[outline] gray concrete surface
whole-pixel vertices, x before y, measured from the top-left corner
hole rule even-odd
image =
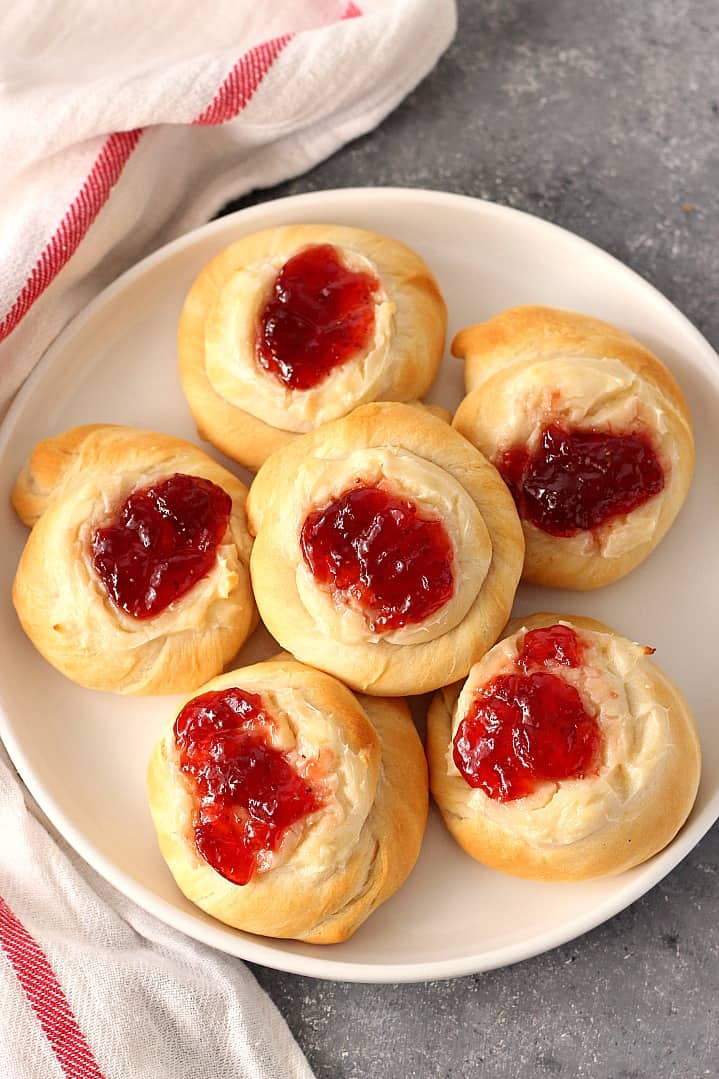
[[[349,146],[306,176],[242,200],[235,207],[287,194],[333,187],[389,184],[437,188],[490,198],[557,222],[609,250],[655,284],[690,317],[717,347],[719,332],[719,3],[709,0],[463,0],[458,38],[436,69],[377,131]],[[357,986],[317,981],[257,968],[256,975],[280,1008],[320,1078],[341,1079],[480,1076],[484,1079],[574,1079],[693,1079],[719,1076],[719,833],[717,827],[668,879],[623,914],[573,944],[515,967],[475,977],[415,986]]]

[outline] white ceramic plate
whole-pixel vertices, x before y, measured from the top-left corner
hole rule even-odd
[[[408,981],[461,975],[515,962],[563,943],[606,920],[646,892],[680,861],[719,816],[719,740],[716,725],[716,642],[719,638],[719,613],[715,523],[719,518],[719,423],[719,362],[707,342],[667,300],[622,264],[574,235],[517,211],[455,195],[414,190],[360,189],[302,195],[261,205],[221,219],[169,245],[124,275],[71,324],[35,371],[5,421],[0,442],[0,527],[5,538],[0,552],[2,661],[0,677],[0,733],[21,775],[46,814],[87,862],[129,897],[167,923],[208,944],[254,962],[307,975],[359,981]],[[516,612],[546,609],[592,615],[658,650],[656,658],[686,693],[699,725],[704,753],[703,779],[695,809],[681,834],[660,856],[618,878],[565,886],[525,882],[484,869],[459,850],[433,813],[417,867],[404,887],[345,944],[326,947],[265,939],[233,931],[199,912],[178,892],[157,848],[144,793],[145,769],[150,750],[173,709],[172,698],[125,699],[78,688],[45,664],[22,634],[9,601],[11,581],[26,533],[9,506],[9,494],[16,472],[37,440],[76,424],[99,421],[130,424],[196,438],[175,370],[175,330],[184,295],[205,261],[244,233],[279,224],[320,221],[360,226],[394,235],[416,248],[436,271],[450,310],[450,333],[514,304],[536,302],[572,308],[615,322],[647,343],[674,370],[690,401],[697,433],[697,470],[690,498],[670,534],[651,558],[627,579],[597,593],[577,594],[521,588]],[[454,408],[461,395],[461,364],[449,355],[432,399]],[[267,639],[253,639],[239,658],[244,663],[271,653]]]

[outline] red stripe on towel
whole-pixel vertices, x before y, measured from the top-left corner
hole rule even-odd
[[[203,112],[192,122],[196,125],[217,125],[233,119],[246,107],[264,77],[278,56],[296,35],[291,32],[265,42],[251,49],[239,59],[216,93],[211,102]],[[338,21],[359,17],[362,13],[359,7],[351,1],[343,11]]]
[[[218,125],[233,119],[247,106],[257,88],[277,57],[295,35],[290,33],[278,37],[252,48],[239,59],[217,91],[207,108],[193,121],[193,125]]]
[[[78,194],[69,207],[58,228],[43,250],[13,305],[0,323],[0,342],[9,336],[73,255],[95,219],[107,201],[113,188],[120,178],[126,164],[137,145],[144,129],[140,128],[132,131],[114,133],[108,137]],[[240,58],[215,94],[209,105],[191,122],[195,125],[218,125],[235,118],[247,105],[277,57],[294,37],[294,33],[288,33],[253,47]],[[344,10],[338,21],[358,17],[363,12],[351,1]]]
[[[42,252],[14,303],[0,324],[0,341],[4,340],[26,315],[32,305],[47,288],[74,253],[108,198],[112,189],[119,179],[126,163],[137,145],[144,129],[137,129],[133,131],[115,133],[108,137],[79,192],[69,207],[58,228]]]
[[[7,956],[15,974],[67,1079],[105,1079],[78,1024],[50,963],[42,950],[4,900],[0,896],[0,946]]]

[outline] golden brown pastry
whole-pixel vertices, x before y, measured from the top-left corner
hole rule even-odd
[[[582,590],[603,586],[629,573],[653,550],[671,526],[687,494],[693,470],[694,446],[690,417],[682,392],[665,366],[640,343],[622,331],[590,317],[550,308],[529,306],[510,309],[487,322],[462,330],[453,341],[453,354],[465,359],[466,397],[455,415],[454,426],[496,464],[514,494],[522,520],[527,544],[524,579],[536,584]]]
[[[233,927],[268,936],[295,938],[321,944],[345,940],[404,882],[418,857],[427,818],[427,772],[422,746],[404,701],[355,696],[336,680],[282,655],[277,659],[226,673],[210,682],[185,704],[153,752],[148,775],[150,806],[163,855],[183,894],[209,914]]]
[[[269,229],[242,238],[216,256],[204,269],[187,295],[179,327],[179,359],[182,384],[200,434],[232,458],[256,470],[273,451],[323,423],[345,415],[358,405],[375,400],[410,401],[423,395],[436,376],[444,345],[447,311],[432,272],[418,255],[396,240],[364,230],[333,225],[294,225]]]
[[[272,455],[253,482],[248,501],[249,528],[256,536],[251,563],[253,585],[260,613],[271,634],[299,659],[337,676],[357,690],[372,694],[418,694],[463,676],[494,641],[508,617],[522,565],[524,537],[510,494],[495,469],[462,437],[420,405],[374,403],[321,428]]]
[[[574,616],[539,614],[510,622],[501,641],[472,668],[466,681],[437,692],[429,710],[427,746],[432,792],[452,835],[468,854],[484,864],[520,877],[554,881],[582,879],[621,873],[663,849],[683,825],[695,801],[700,771],[700,746],[692,717],[681,693],[648,657],[653,651],[623,638],[597,621]]]
[[[234,476],[194,446],[171,436],[118,426],[96,425],[76,428],[38,444],[16,482],[12,502],[22,521],[32,528],[15,576],[13,600],[23,628],[39,652],[62,673],[83,686],[125,693],[186,693],[219,672],[238,650],[257,621],[248,572],[251,543],[245,515],[246,489]]]

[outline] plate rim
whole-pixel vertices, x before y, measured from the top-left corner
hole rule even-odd
[[[112,886],[155,918],[195,940],[230,955],[280,971],[329,980],[371,984],[423,982],[480,973],[521,962],[572,941],[599,926],[646,894],[686,857],[719,818],[719,790],[701,811],[687,823],[667,847],[646,864],[641,875],[574,920],[534,938],[503,945],[467,956],[408,963],[369,963],[331,959],[331,950],[313,957],[281,949],[281,944],[267,945],[263,938],[197,919],[193,912],[183,912],[123,872],[74,826],[39,780],[14,733],[12,721],[6,711],[3,688],[0,681],[0,737],[25,786],[51,824],[80,857]],[[329,198],[344,201],[393,198],[409,202],[422,198],[515,221],[550,235],[559,232],[567,240],[634,278],[636,285],[646,291],[649,297],[670,308],[673,317],[679,319],[710,367],[719,368],[719,359],[710,342],[672,301],[632,268],[579,234],[529,212],[473,196],[420,187],[352,187],[307,192],[263,201],[215,219],[168,242],[124,271],[73,317],[47,349],[18,392],[0,425],[0,455],[5,453],[26,402],[64,347],[67,339],[79,333],[101,307],[151,269],[202,239],[226,230],[232,222],[251,225],[253,217],[265,216],[269,207],[280,206],[287,210],[311,208]]]

